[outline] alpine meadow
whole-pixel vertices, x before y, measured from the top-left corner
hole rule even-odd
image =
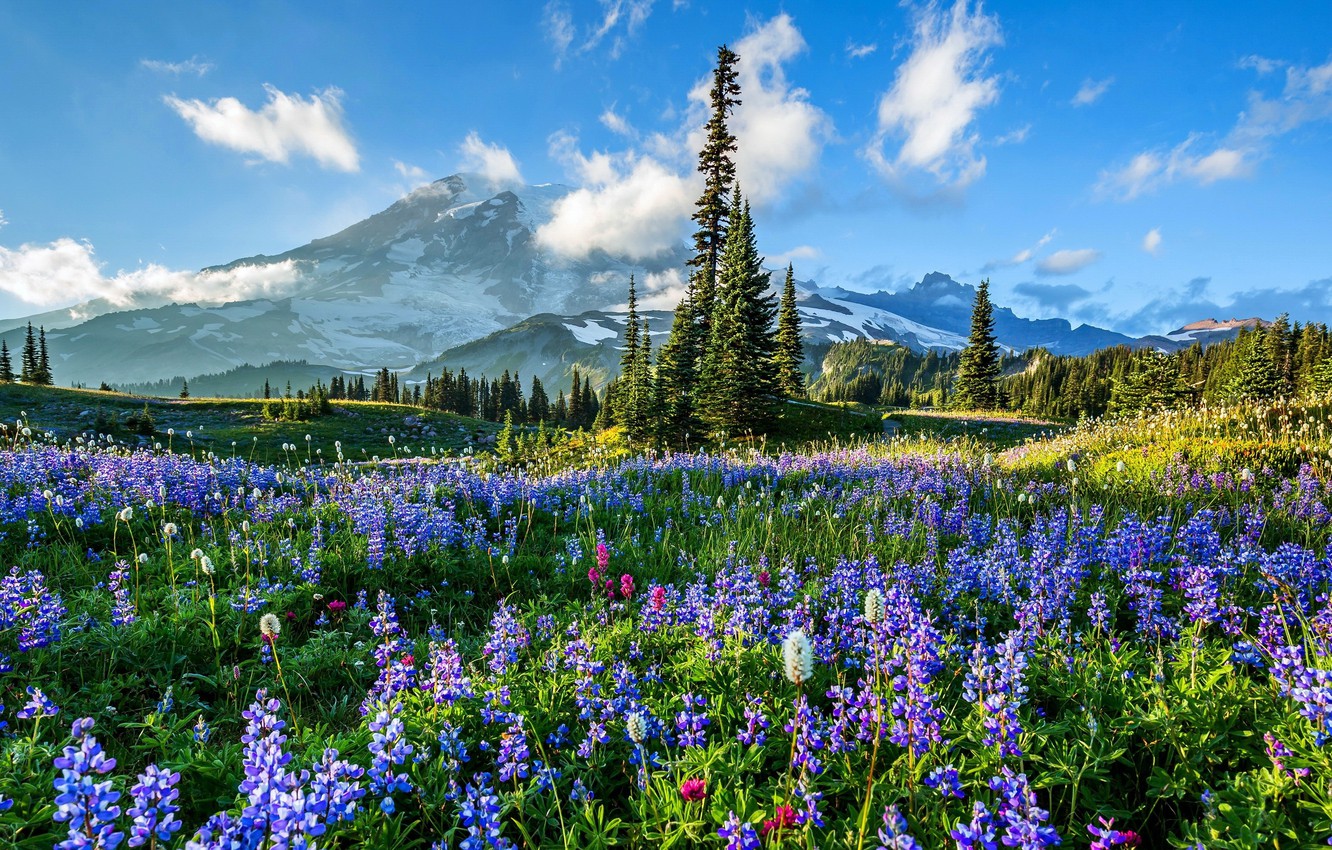
[[[1034,9],[999,1],[775,7],[639,0],[556,0],[464,8],[169,3],[67,12],[0,2],[0,70],[18,83],[0,103],[0,355],[0,846],[20,850],[422,850],[666,848],[905,850],[1314,848],[1332,845],[1332,261],[1325,233],[1332,146],[1332,14],[1318,2],[1277,9]],[[571,185],[525,179],[550,169]]]

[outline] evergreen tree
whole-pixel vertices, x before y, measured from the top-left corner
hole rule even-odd
[[[530,420],[540,423],[550,418],[550,404],[549,399],[539,378],[533,375],[530,397],[528,404],[528,416]]]
[[[580,374],[577,364],[572,369],[572,385],[568,408],[568,418],[569,426],[576,429],[584,427],[588,424],[585,420],[584,405]]]
[[[999,350],[993,331],[993,309],[989,297],[989,282],[986,278],[978,286],[974,302],[968,346],[961,354],[959,373],[954,400],[957,405],[972,409],[987,410],[995,408],[997,403],[997,386],[1000,373]]]
[[[691,312],[686,301],[682,302],[675,312],[669,337],[658,354],[657,379],[657,398],[659,413],[657,424],[657,440],[667,446],[682,448],[696,441],[702,427],[695,410],[695,401],[697,378],[697,364],[700,348]]]
[[[37,372],[34,383],[43,386],[50,386],[54,383],[51,370],[45,333],[44,326],[39,329],[39,338],[37,362]]]
[[[190,397],[188,385],[188,382],[183,379],[182,382],[182,387],[179,396],[182,399],[187,399]]]
[[[1267,330],[1267,346],[1277,377],[1277,393],[1283,395],[1293,392],[1295,382],[1294,365],[1294,341],[1288,313],[1281,313]]]
[[[634,278],[631,274],[629,282],[628,313],[625,330],[625,343],[621,360],[621,366],[614,406],[615,421],[624,426],[631,439],[642,439],[645,429],[642,405],[644,392],[643,379],[644,372],[640,367],[640,326],[637,310]]]
[[[644,439],[654,436],[659,413],[657,388],[652,366],[652,348],[648,321],[644,318],[636,368],[635,384],[638,394],[635,411],[637,432],[636,438]]]
[[[1233,400],[1269,400],[1277,396],[1280,390],[1280,377],[1272,357],[1268,336],[1260,328],[1252,331],[1242,331],[1236,343],[1233,370],[1224,390],[1225,396]]]
[[[1325,398],[1332,396],[1332,356],[1329,356],[1314,368],[1309,379],[1310,389],[1315,396]]]
[[[20,380],[24,383],[30,384],[35,383],[35,379],[38,374],[39,365],[35,334],[30,321],[27,325],[25,340],[21,354],[21,363]]]
[[[776,310],[773,296],[767,293],[770,274],[762,269],[749,208],[737,190],[717,287],[709,345],[703,354],[699,377],[699,415],[713,430],[735,433],[762,433],[770,427],[775,417],[776,380],[773,368],[775,345],[772,323]]]
[[[11,356],[7,344],[4,340],[0,340],[0,383],[7,384],[13,383],[15,379]]]
[[[805,396],[805,382],[802,370],[804,355],[801,334],[801,322],[796,306],[796,299],[793,266],[789,263],[779,309],[775,342],[776,349],[773,358],[778,392],[790,398],[801,398]]]
[[[731,157],[737,151],[737,140],[728,127],[728,119],[734,108],[740,104],[736,65],[739,56],[723,44],[718,48],[717,63],[709,96],[711,115],[705,128],[706,138],[699,156],[698,170],[704,175],[704,192],[697,201],[693,219],[699,227],[694,236],[695,256],[689,261],[694,270],[691,280],[690,303],[705,339],[708,335],[719,265],[728,227],[729,193],[735,178],[735,165]]]
[[[1175,389],[1178,377],[1178,369],[1175,360],[1158,352],[1152,351],[1134,359],[1127,373],[1113,380],[1108,408],[1111,413],[1126,414],[1158,409],[1172,406],[1176,398]],[[1087,408],[1095,408],[1095,404],[1086,404]],[[1091,409],[1083,412],[1091,413]]]
[[[563,389],[559,389],[553,412],[553,419],[557,422],[562,424],[567,423],[569,417],[567,401]]]
[[[584,420],[590,424],[595,421],[601,410],[601,403],[597,396],[593,391],[590,384],[590,378],[585,376],[583,380],[582,400],[584,411]]]
[[[514,427],[513,411],[509,410],[504,412],[503,426],[496,440],[496,451],[500,461],[511,462],[516,459],[518,445]]]
[[[677,307],[668,340],[659,353],[655,394],[660,416],[656,424],[660,441],[670,446],[684,446],[702,427],[695,411],[700,358],[710,338],[719,264],[728,228],[729,194],[736,175],[732,156],[738,147],[727,121],[734,107],[740,104],[736,54],[723,44],[719,49],[710,96],[711,115],[705,129],[705,141],[699,155],[698,171],[704,175],[704,190],[697,202],[693,219],[698,226],[694,239],[695,255],[689,262],[691,269],[688,293]]]

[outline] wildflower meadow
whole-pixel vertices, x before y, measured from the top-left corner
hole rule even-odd
[[[106,436],[38,434],[22,420],[6,424],[0,456],[0,845],[18,848],[286,848],[719,847],[738,848],[1326,847],[1332,834],[1332,636],[1328,409],[1316,405],[1233,408],[1094,424],[1004,448],[976,436],[944,442],[917,435],[770,453],[746,446],[680,454],[588,455],[578,465],[472,457],[350,464],[332,444],[269,466],[204,445],[129,448]]]

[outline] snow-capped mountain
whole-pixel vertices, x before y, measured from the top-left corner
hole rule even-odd
[[[100,300],[30,318],[45,327],[57,382],[120,385],[221,373],[238,366],[303,361],[311,366],[359,372],[386,366],[418,378],[444,367],[493,376],[507,369],[561,385],[574,362],[602,380],[617,371],[625,315],[613,311],[624,302],[631,273],[643,284],[681,274],[687,257],[685,245],[646,262],[599,252],[580,259],[566,259],[542,245],[536,234],[571,189],[556,185],[495,185],[476,175],[460,174],[423,186],[380,212],[339,232],[275,256],[256,255],[200,271],[200,279],[235,280],[248,275],[281,282],[264,298],[205,304],[164,303],[144,295],[131,310]],[[807,342],[817,346],[861,337],[893,341],[917,350],[958,350],[966,344],[975,289],[935,271],[904,292],[864,293],[800,283],[798,301]],[[999,344],[1016,352],[1039,346],[1059,354],[1083,354],[1118,343],[1172,349],[1223,332],[1187,327],[1172,335],[1135,339],[1110,331],[1057,319],[1029,320],[1001,307],[993,312]],[[15,353],[21,348],[24,320],[0,323],[0,334]],[[672,320],[669,312],[648,312],[657,346],[663,341]]]
[[[652,273],[684,267],[684,248],[644,263],[600,253],[571,261],[544,248],[536,238],[537,228],[551,218],[553,205],[572,190],[558,185],[525,186],[495,185],[478,176],[462,174],[446,178],[416,190],[383,211],[340,232],[276,256],[257,255],[203,270],[203,274],[233,271],[244,266],[293,268],[294,280],[284,288],[285,297],[215,304],[145,304],[141,309],[117,310],[107,302],[93,302],[32,318],[45,327],[58,382],[138,382],[224,371],[240,364],[303,360],[353,371],[385,366],[404,370],[449,348],[508,327],[542,310],[575,313],[622,304],[630,273],[643,280]],[[0,325],[11,348],[21,345],[24,319]]]

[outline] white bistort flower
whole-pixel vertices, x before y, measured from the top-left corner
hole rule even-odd
[[[646,740],[647,734],[647,726],[646,721],[641,712],[632,712],[626,719],[626,730],[630,740],[636,744],[641,744]]]
[[[880,622],[884,616],[884,597],[881,591],[876,588],[871,588],[866,594],[864,602],[864,617],[867,622],[872,624]]]
[[[783,643],[783,649],[784,671],[787,678],[796,685],[801,685],[812,677],[814,660],[812,647],[808,638],[801,629],[795,629],[787,636]]]

